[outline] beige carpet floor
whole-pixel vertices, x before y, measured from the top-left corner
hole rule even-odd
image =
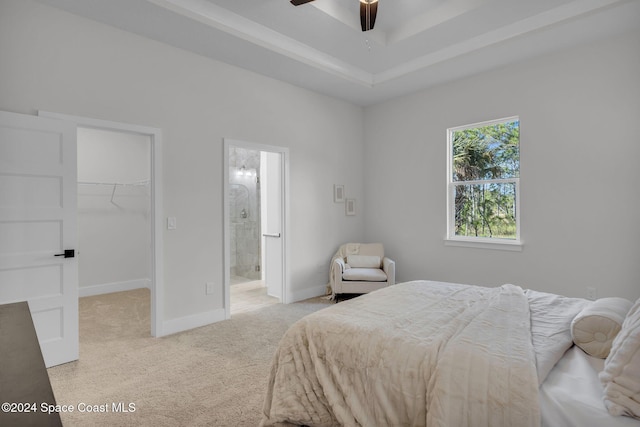
[[[66,427],[85,426],[258,426],[272,357],[280,338],[291,324],[305,315],[328,306],[330,302],[322,297],[287,305],[277,304],[233,315],[232,319],[163,338],[150,338],[149,290],[135,290],[80,299],[80,360],[47,370],[58,405],[74,405],[76,411],[60,413]],[[81,407],[107,408],[108,412],[79,412]],[[136,410],[125,413],[112,411],[114,404]]]

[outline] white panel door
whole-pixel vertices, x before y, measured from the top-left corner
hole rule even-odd
[[[262,182],[266,187],[266,229],[263,234],[264,238],[265,262],[265,281],[268,295],[278,298],[282,301],[282,292],[284,276],[283,263],[282,212],[282,168],[281,153],[266,152],[266,170],[261,172],[262,178],[266,178],[266,182]]]
[[[46,366],[52,366],[78,359],[78,270],[77,259],[71,255],[77,244],[77,196],[76,126],[65,121],[4,112],[0,112],[0,304],[28,301]]]

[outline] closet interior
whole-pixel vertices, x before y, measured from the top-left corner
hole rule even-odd
[[[85,128],[78,128],[78,235],[79,297],[151,287],[151,199],[150,195],[151,145],[150,136],[131,133]]]

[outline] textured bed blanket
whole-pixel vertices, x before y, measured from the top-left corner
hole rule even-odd
[[[494,288],[417,281],[397,285],[328,308],[305,317],[292,326],[282,339],[274,359],[263,410],[263,426],[283,422],[313,426],[539,426],[538,381],[532,344],[530,316],[527,298],[519,287],[510,285]]]

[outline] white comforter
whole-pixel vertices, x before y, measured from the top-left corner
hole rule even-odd
[[[520,287],[510,285],[494,288],[417,281],[401,284],[333,306],[305,317],[292,326],[283,338],[274,359],[263,410],[263,426],[286,422],[314,426],[539,426],[537,357],[532,343],[546,341],[540,336],[558,336],[556,329],[534,322],[533,338],[530,312],[529,300]],[[547,364],[554,364],[570,345],[570,335],[567,343],[552,346],[559,355],[546,356]],[[565,314],[572,317],[581,307],[576,305]]]

